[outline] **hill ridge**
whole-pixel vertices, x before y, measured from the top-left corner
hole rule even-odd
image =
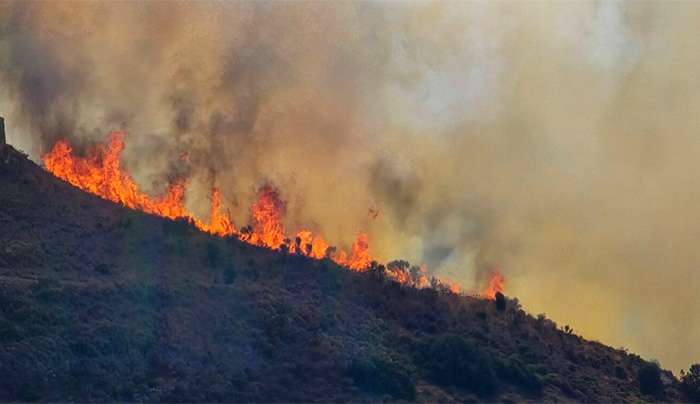
[[[54,177],[9,145],[0,150],[0,309],[0,400],[30,401],[378,401],[617,401],[686,400],[671,372],[659,370],[662,387],[651,394],[642,394],[637,374],[650,365],[639,357],[561,330],[549,319],[527,315],[515,299],[508,299],[505,310],[499,312],[493,302],[433,289],[416,289],[395,283],[375,271],[356,273],[343,270],[332,262],[274,252],[229,238],[222,239],[199,231],[184,222],[175,222],[128,209],[76,189]]]

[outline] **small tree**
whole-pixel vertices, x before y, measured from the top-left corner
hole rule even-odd
[[[654,363],[647,363],[638,370],[638,380],[640,391],[644,394],[653,395],[657,395],[663,391],[663,384],[660,377],[661,372],[658,365]]]
[[[500,292],[496,292],[495,297],[495,301],[496,309],[499,311],[505,311],[506,307],[506,300],[504,295]]]
[[[700,402],[700,364],[694,364],[689,368],[688,372],[681,371],[681,382],[683,389],[686,393],[691,401],[696,402]]]
[[[371,261],[367,271],[372,278],[376,280],[380,281],[384,280],[386,272],[386,269],[384,265],[379,264],[375,261]]]

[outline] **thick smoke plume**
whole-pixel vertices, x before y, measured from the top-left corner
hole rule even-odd
[[[360,229],[369,232],[373,253],[383,259],[404,258],[473,289],[496,265],[508,279],[507,294],[518,296],[527,308],[573,325],[582,335],[635,350],[676,370],[700,359],[700,276],[697,244],[700,234],[700,73],[700,4],[689,2],[359,3],[265,2],[233,3],[1,2],[0,7],[0,109],[7,119],[8,141],[28,151],[36,161],[59,137],[84,145],[104,139],[109,130],[129,131],[124,162],[141,186],[157,194],[171,178],[187,176],[191,182],[188,205],[205,213],[212,184],[218,186],[237,223],[246,223],[257,186],[271,181],[287,201],[287,228],[314,227],[332,241],[349,244]]]

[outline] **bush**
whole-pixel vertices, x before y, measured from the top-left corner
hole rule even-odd
[[[420,366],[427,370],[435,383],[445,386],[454,386],[467,389],[481,395],[489,395],[495,392],[497,387],[497,381],[493,367],[488,355],[478,349],[467,339],[461,336],[453,335],[445,335],[429,339],[421,344],[417,350],[417,361]]]
[[[376,394],[387,394],[397,399],[413,400],[415,397],[415,386],[413,381],[403,369],[396,364],[379,359],[372,359],[370,360],[357,360],[353,362],[349,368],[349,373],[355,384],[364,391]]]
[[[532,365],[525,365],[515,354],[507,358],[502,359],[497,362],[497,372],[500,377],[512,383],[528,393],[537,394],[541,392],[543,385],[541,378],[535,371]]]
[[[626,370],[622,367],[620,366],[616,366],[615,369],[615,377],[619,378],[624,380],[627,379],[627,374]]]
[[[638,381],[640,390],[643,394],[656,395],[663,391],[663,384],[660,377],[660,370],[658,365],[653,363],[647,363],[638,370]]]
[[[110,273],[110,269],[108,265],[104,263],[100,263],[94,267],[94,270],[99,273],[105,275]]]
[[[496,292],[495,297],[495,301],[496,309],[499,311],[505,311],[506,307],[506,300],[504,295],[500,292]]]
[[[224,280],[225,284],[229,285],[235,282],[236,274],[232,266],[229,266],[225,269],[224,274]]]
[[[681,384],[683,389],[687,395],[689,399],[695,402],[700,402],[700,364],[695,364],[690,367],[687,373],[681,371]]]
[[[218,243],[213,240],[209,240],[206,245],[206,256],[207,264],[211,267],[216,267],[219,261],[220,251]]]

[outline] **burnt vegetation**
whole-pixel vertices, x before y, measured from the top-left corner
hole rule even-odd
[[[0,400],[93,401],[396,401],[596,401],[697,400],[700,370],[696,365],[678,382],[670,373],[627,352],[582,339],[568,326],[563,330],[543,315],[532,317],[523,310],[517,300],[498,294],[495,301],[455,295],[434,279],[431,287],[419,289],[392,281],[398,274],[416,278],[419,270],[402,260],[360,274],[343,270],[329,260],[313,260],[300,255],[285,255],[242,243],[234,238],[219,238],[197,231],[185,222],[170,221],[132,211],[76,190],[45,172],[8,146],[0,156]]]

